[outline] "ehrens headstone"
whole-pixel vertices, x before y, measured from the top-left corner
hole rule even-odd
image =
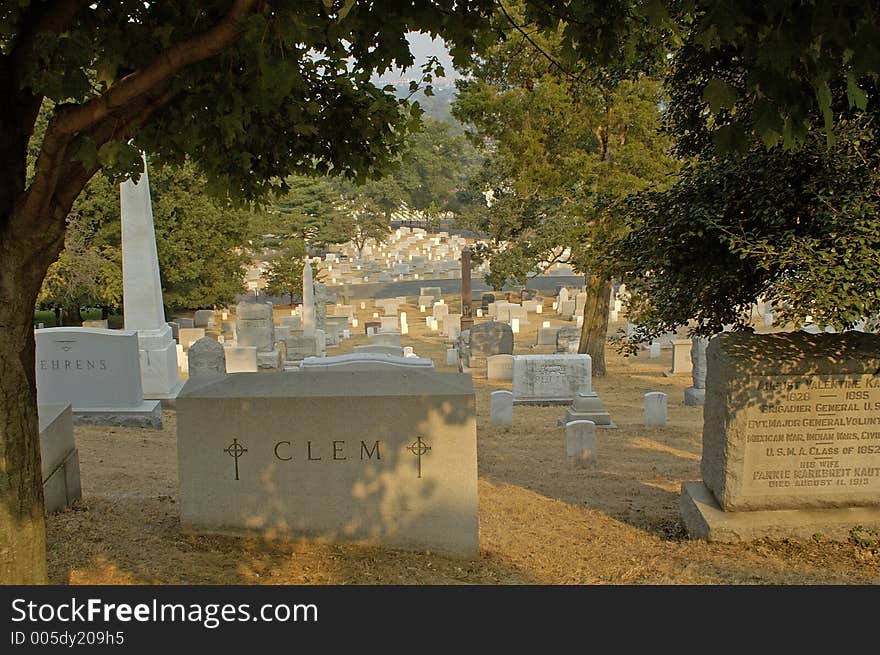
[[[133,330],[105,330],[97,328],[49,328],[35,331],[36,349],[36,375],[38,404],[72,405],[74,422],[161,428],[162,411],[159,400],[144,400],[142,392],[137,332]]]

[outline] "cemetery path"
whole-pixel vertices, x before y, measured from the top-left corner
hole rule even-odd
[[[476,378],[481,555],[477,560],[461,560],[428,553],[265,537],[193,536],[180,533],[177,500],[176,426],[174,411],[166,411],[163,430],[77,426],[76,437],[81,463],[83,500],[73,508],[48,518],[49,573],[52,584],[770,584],[880,584],[880,536],[860,532],[847,542],[831,542],[818,537],[808,543],[764,540],[742,545],[709,544],[685,539],[677,512],[681,482],[700,479],[702,408],[684,406],[682,398],[690,376],[662,376],[671,367],[671,352],[664,349],[656,360],[646,353],[627,359],[608,348],[608,376],[594,379],[594,387],[619,428],[599,430],[599,463],[592,469],[571,469],[566,466],[563,429],[556,425],[565,408],[515,406],[513,426],[494,426],[489,423],[489,392],[511,384]],[[421,320],[413,319],[409,344],[446,370],[444,341],[428,333]],[[650,390],[669,394],[669,422],[659,429],[642,426],[642,396]],[[519,342],[534,343],[537,320]],[[517,345],[517,352],[543,352],[537,349]],[[366,342],[361,334],[348,347]],[[418,308],[406,307],[416,317]]]

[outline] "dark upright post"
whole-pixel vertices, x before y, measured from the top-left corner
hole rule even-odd
[[[466,246],[461,253],[461,311],[462,315],[461,320],[461,331],[469,330],[473,325],[472,295],[471,276],[471,250]]]

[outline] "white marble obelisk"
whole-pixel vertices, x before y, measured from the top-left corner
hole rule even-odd
[[[314,297],[314,289],[312,267],[307,259],[303,271],[302,314],[303,336],[310,337],[314,337],[316,328],[316,319]]]
[[[137,330],[140,356],[140,369],[144,399],[174,400],[183,384],[179,377],[176,346],[171,327],[165,319],[146,160],[144,155],[144,172],[136,185],[130,178],[120,185],[122,236],[122,256],[125,329]]]

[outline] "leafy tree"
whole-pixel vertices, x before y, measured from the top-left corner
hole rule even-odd
[[[620,244],[617,255],[632,295],[631,312],[639,324],[636,340],[643,341],[695,319],[700,334],[712,335],[728,324],[747,330],[751,304],[761,298],[771,303],[777,320],[803,324],[807,315],[820,325],[844,329],[880,312],[880,148],[877,137],[877,120],[864,117],[837,121],[835,146],[828,150],[824,134],[818,129],[797,153],[756,144],[746,154],[730,153],[693,163],[684,169],[680,180],[667,192],[647,194],[634,200],[630,207],[631,232]]]
[[[449,123],[433,120],[426,120],[422,129],[411,135],[403,152],[400,165],[390,176],[400,190],[402,198],[411,209],[422,210],[446,208],[454,201],[456,192],[479,166],[480,156],[472,144],[461,134],[453,134]]]
[[[304,240],[312,249],[352,240],[360,252],[369,239],[382,243],[389,233],[392,212],[403,204],[422,210],[432,210],[435,215],[439,213],[438,206],[447,206],[456,201],[456,193],[479,159],[476,149],[461,135],[452,135],[448,124],[426,119],[422,127],[409,135],[399,156],[381,178],[358,183],[340,178],[293,176],[286,181],[290,191],[266,208],[253,223],[254,238],[264,245],[280,245],[292,238]]]
[[[59,258],[50,266],[38,297],[38,304],[45,307],[58,307],[62,309],[62,325],[79,325],[82,321],[81,308],[85,306],[120,306],[122,281],[118,249],[100,247],[93,242],[94,234],[87,228],[81,214],[71,213],[65,237],[65,246]]]
[[[345,218],[338,230],[339,234],[343,236],[345,241],[351,241],[356,248],[359,258],[368,241],[373,240],[378,244],[386,240],[391,230],[390,224],[386,216],[385,208],[371,196],[369,182],[366,188],[348,184],[344,185],[342,193],[345,200]]]
[[[612,274],[599,254],[624,223],[616,204],[628,194],[662,183],[675,166],[669,155],[670,140],[658,135],[661,96],[659,84],[648,78],[616,79],[606,70],[581,67],[576,78],[562,72],[542,55],[559,56],[560,40],[552,34],[540,40],[509,29],[509,38],[480,60],[469,79],[459,83],[460,92],[452,111],[459,120],[474,127],[474,134],[488,150],[482,172],[474,179],[476,189],[491,189],[493,204],[468,213],[463,223],[491,239],[477,254],[480,259],[490,259],[491,271],[486,281],[497,290],[507,283],[524,285],[527,279],[557,262],[566,261],[588,276],[588,295],[580,351],[591,354],[595,375],[605,374],[605,347]]]
[[[248,258],[242,247],[246,241],[249,213],[243,209],[232,206],[228,200],[205,195],[206,177],[188,160],[181,165],[156,166],[150,169],[150,180],[158,254],[163,290],[163,301],[167,307],[178,310],[231,304],[244,288],[244,266]]]
[[[249,199],[274,189],[286,191],[285,178],[292,173],[339,174],[362,180],[375,175],[396,155],[414,114],[403,112],[397,98],[370,80],[394,64],[410,66],[413,62],[404,34],[421,29],[448,39],[458,60],[475,47],[492,4],[489,0],[392,2],[210,0],[198,3],[82,2],[74,0],[15,0],[0,5],[0,153],[5,164],[0,182],[0,391],[0,443],[4,464],[0,471],[0,581],[37,582],[46,580],[44,524],[35,397],[34,344],[31,316],[45,274],[63,248],[67,214],[87,182],[103,168],[114,182],[140,171],[140,150],[150,152],[151,160],[182,163],[187,155],[206,173],[210,189]],[[51,107],[44,136],[32,144],[37,117],[44,101]],[[36,154],[29,172],[28,151]]]
[[[650,71],[674,51],[679,63],[694,58],[702,62],[696,69],[684,71],[670,91],[670,113],[701,127],[699,136],[679,131],[683,144],[692,140],[715,143],[723,149],[746,149],[753,140],[794,150],[812,142],[811,132],[821,130],[827,138],[834,139],[834,128],[841,117],[834,112],[834,89],[843,89],[848,106],[864,112],[880,74],[880,5],[874,0],[833,0],[754,2],[750,0],[689,0],[607,1],[599,12],[595,3],[572,0],[527,1],[525,17],[538,28],[555,29],[561,25],[561,60],[566,64],[583,58],[617,76],[628,76],[632,70]]]
[[[332,178],[326,177],[290,176],[287,180],[288,191],[285,195],[274,200],[258,215],[258,219],[254,222],[253,229],[259,230],[258,240],[265,245],[280,245],[291,239],[297,239],[308,242],[315,247],[338,242],[337,226],[343,217],[340,191]],[[272,234],[270,238],[264,238],[268,234]]]
[[[682,32],[683,46],[676,51],[666,85],[669,102],[666,130],[677,137],[677,152],[688,164],[680,180],[665,193],[650,193],[632,203],[628,211],[632,230],[617,251],[633,297],[629,313],[640,323],[636,338],[643,341],[694,319],[699,333],[710,335],[728,325],[748,330],[749,308],[760,298],[771,302],[777,318],[801,325],[808,314],[820,324],[845,329],[880,311],[876,285],[880,228],[876,213],[878,192],[876,132],[878,127],[877,72],[880,62],[876,44],[878,6],[874,3],[783,3],[727,3],[722,13],[703,12]]]
[[[289,295],[293,304],[296,296],[301,296],[303,285],[303,270],[307,255],[306,243],[300,238],[288,238],[284,244],[278,256],[269,263],[266,276],[266,291],[269,295],[282,297]]]

